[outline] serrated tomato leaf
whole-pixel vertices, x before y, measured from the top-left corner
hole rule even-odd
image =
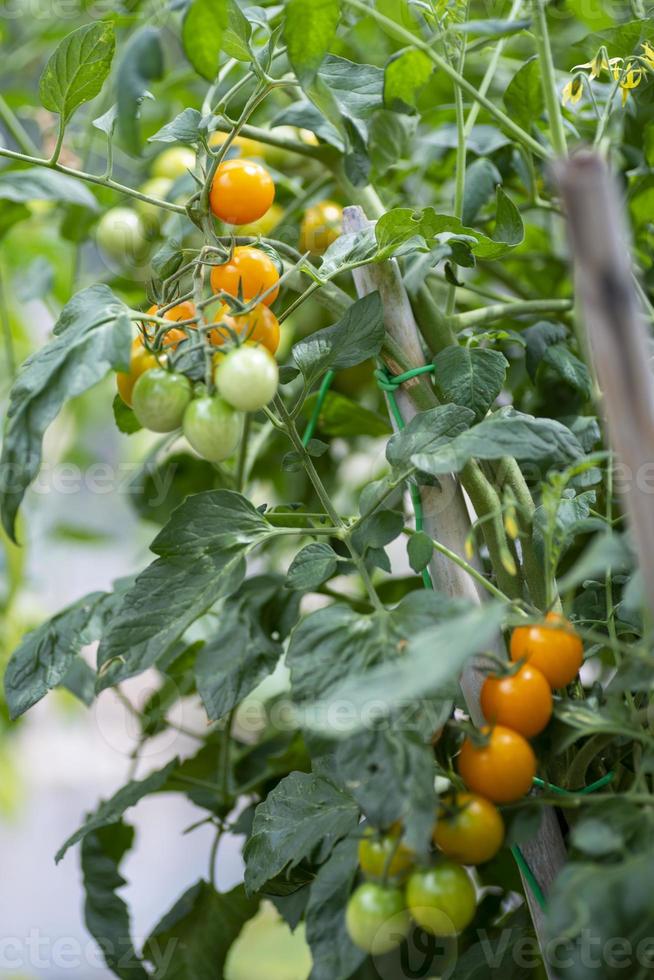
[[[109,73],[115,49],[115,33],[113,24],[107,20],[82,26],[65,37],[60,43],[46,64],[40,80],[40,98],[45,108],[61,115],[64,126],[78,107],[98,95]]]
[[[0,508],[4,527],[13,540],[16,515],[26,489],[40,468],[43,435],[60,410],[65,401],[93,387],[111,369],[128,369],[132,335],[132,329],[127,307],[104,285],[94,285],[80,292],[64,307],[54,329],[54,338],[25,361],[11,389],[7,424],[0,462],[2,477],[0,488]]]

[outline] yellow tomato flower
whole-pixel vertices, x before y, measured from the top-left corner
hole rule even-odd
[[[562,92],[562,103],[565,107],[568,103],[575,104],[579,102],[583,93],[583,83],[580,76],[575,76],[571,81],[566,84]]]
[[[648,40],[640,44],[643,49],[644,53],[642,57],[647,64],[650,69],[654,71],[654,49]]]
[[[637,88],[642,80],[643,74],[643,70],[640,68],[629,67],[622,76],[619,85],[622,95],[622,105],[624,106],[631,90]]]

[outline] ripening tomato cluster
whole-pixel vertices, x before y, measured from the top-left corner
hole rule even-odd
[[[483,713],[489,725],[481,731],[485,738],[481,745],[469,738],[465,740],[458,759],[458,770],[468,788],[495,803],[513,803],[530,791],[537,768],[536,756],[528,740],[543,731],[551,717],[553,706],[552,689],[564,687],[575,679],[583,661],[583,643],[571,624],[555,613],[547,613],[546,624],[518,627],[513,631],[510,646],[511,660],[523,664],[514,673],[488,676],[482,688],[480,701]]]
[[[238,412],[254,412],[266,406],[276,394],[278,383],[278,367],[274,356],[281,340],[279,322],[270,307],[279,293],[279,271],[273,258],[264,250],[251,246],[235,247],[227,262],[212,266],[210,280],[213,293],[222,300],[207,335],[209,345],[215,347],[213,378],[215,393],[208,392],[205,384],[194,387],[185,375],[169,368],[169,356],[197,330],[198,320],[194,304],[186,300],[162,311],[161,319],[182,325],[161,332],[154,330],[148,321],[133,343],[129,371],[117,375],[117,387],[122,400],[131,407],[141,425],[155,432],[171,432],[181,427],[190,445],[203,457],[219,463],[233,454],[240,440],[241,426]],[[259,220],[271,205],[274,197],[274,185],[271,177],[260,164],[245,160],[229,160],[218,166],[211,190],[211,208],[217,216],[233,224]],[[253,308],[240,314],[229,306],[230,298]],[[155,304],[148,311],[149,316],[159,315],[159,309]]]
[[[346,918],[348,932],[354,944],[374,955],[380,955],[399,945],[406,936],[413,921],[434,936],[455,936],[470,924],[476,912],[476,889],[464,865],[479,865],[493,858],[504,841],[505,831],[503,819],[496,807],[487,800],[470,793],[454,793],[442,799],[433,831],[433,840],[439,855],[431,867],[416,866],[415,853],[402,842],[402,827],[396,824],[386,835],[366,831],[359,845],[359,863],[361,871],[368,880],[356,889],[348,902]]]
[[[489,726],[483,730],[486,740],[481,746],[466,738],[459,757],[458,769],[469,791],[453,791],[441,800],[432,838],[438,855],[432,867],[416,867],[414,854],[402,840],[402,826],[395,824],[386,835],[366,831],[359,845],[359,866],[367,881],[354,890],[346,910],[347,930],[353,942],[368,953],[379,956],[398,946],[409,933],[412,921],[435,936],[456,936],[473,920],[476,909],[476,890],[466,867],[477,866],[493,859],[506,839],[504,820],[496,804],[512,803],[530,791],[536,771],[536,757],[527,739],[539,734],[550,721],[553,706],[552,689],[563,687],[575,679],[583,659],[582,640],[567,621],[552,612],[545,619],[553,625],[522,626],[513,631],[510,648],[511,660],[522,664],[514,674],[488,676],[481,691],[481,707]]]

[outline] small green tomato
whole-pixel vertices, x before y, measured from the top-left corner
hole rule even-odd
[[[140,424],[151,431],[163,433],[173,431],[181,426],[187,408],[192,398],[192,389],[189,380],[183,375],[160,368],[154,368],[141,375],[134,387],[132,395],[132,407]]]
[[[277,363],[274,357],[265,347],[245,344],[233,349],[218,360],[215,372],[215,383],[219,393],[229,404],[240,411],[249,412],[258,411],[270,402],[277,392],[279,376]]]
[[[241,427],[239,417],[228,403],[218,397],[210,397],[205,395],[192,401],[186,410],[183,421],[183,432],[191,446],[203,457],[211,462],[220,463],[233,454],[239,442]]]

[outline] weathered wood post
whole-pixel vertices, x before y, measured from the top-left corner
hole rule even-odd
[[[604,160],[595,153],[584,150],[558,166],[556,172],[564,201],[576,283],[576,293],[590,356],[601,394],[601,402],[612,447],[624,470],[625,478],[620,488],[643,578],[646,604],[654,612],[654,383],[644,317],[638,299],[630,256],[629,239],[617,185]]]

